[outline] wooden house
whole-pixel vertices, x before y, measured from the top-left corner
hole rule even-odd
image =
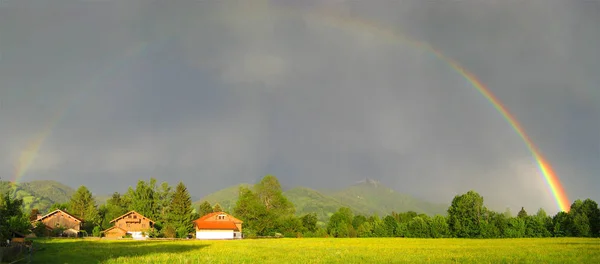
[[[146,217],[135,211],[131,211],[114,219],[109,223],[114,223],[113,227],[106,229],[104,232],[105,237],[109,237],[116,238],[126,236],[124,235],[129,234],[134,238],[142,238],[147,237],[147,232],[154,228],[154,221]]]
[[[78,236],[82,226],[83,220],[63,210],[58,209],[38,218],[31,222],[34,224],[38,222],[42,222],[46,227],[48,234],[52,233],[55,229],[60,228],[63,230],[59,235],[64,236]]]
[[[224,212],[215,212],[206,215],[194,221],[194,225],[196,230],[196,239],[242,239],[242,227],[243,221],[240,220]]]

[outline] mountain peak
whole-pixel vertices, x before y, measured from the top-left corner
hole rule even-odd
[[[364,178],[366,179],[356,182],[355,186],[356,185],[366,185],[374,187],[379,187],[381,185],[379,181],[369,178]]]

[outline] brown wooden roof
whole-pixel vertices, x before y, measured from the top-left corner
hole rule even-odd
[[[56,210],[51,212],[43,216],[36,220],[34,220],[34,222],[43,220],[44,219],[55,214],[59,212],[62,212],[66,214],[79,222],[84,222],[84,220],[77,217],[63,210],[59,209]]]
[[[143,218],[148,220],[149,222],[154,223],[155,223],[154,221],[133,210],[131,211],[130,211],[116,218],[109,222],[111,223],[115,222],[120,219],[125,217],[125,216],[129,215],[133,213],[135,213],[139,215]]]
[[[119,229],[126,233],[127,231],[125,229],[117,227],[118,226],[113,226],[101,232],[107,232],[113,229]]]

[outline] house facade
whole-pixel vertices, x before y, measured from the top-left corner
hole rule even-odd
[[[242,239],[242,227],[243,221],[240,220],[224,212],[215,212],[206,215],[194,221],[194,225],[196,230],[196,239]]]
[[[81,230],[83,220],[63,210],[58,209],[45,215],[37,217],[38,218],[31,223],[34,224],[38,222],[43,223],[48,231],[48,234],[52,233],[54,230],[59,228],[63,230],[60,235],[67,236],[77,236]]]
[[[103,232],[105,237],[109,237],[116,238],[121,237],[127,234],[131,234],[132,237],[138,239],[147,237],[147,232],[154,228],[154,221],[146,217],[135,211],[131,211],[114,219],[109,223],[114,223],[113,227],[107,229]]]

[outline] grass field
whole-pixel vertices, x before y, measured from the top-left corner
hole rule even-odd
[[[33,254],[33,263],[165,263],[173,264],[182,263],[424,263],[587,263],[600,263],[600,239],[568,238],[524,239],[497,239],[489,240],[467,239],[406,239],[402,238],[340,239],[314,238],[293,239],[280,239],[217,241],[178,240],[174,241],[153,241],[70,239],[59,239],[37,240],[33,243],[41,250]]]

